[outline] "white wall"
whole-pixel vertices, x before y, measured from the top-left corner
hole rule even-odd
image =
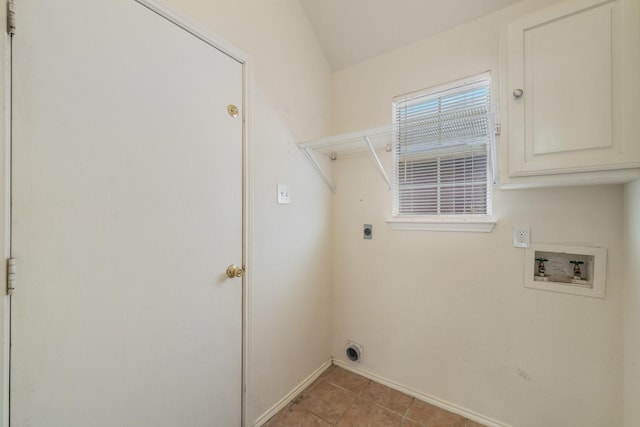
[[[345,341],[351,339],[364,345],[364,358],[356,367],[416,391],[510,425],[522,427],[555,426],[620,426],[622,422],[622,397],[623,189],[621,185],[533,190],[495,191],[494,211],[499,223],[491,234],[471,233],[391,231],[384,221],[391,215],[391,196],[369,158],[340,159],[334,163],[334,179],[337,189],[333,212],[334,229],[333,258],[333,328],[332,355],[345,362]],[[489,70],[493,75],[496,101],[499,86],[499,51],[501,26],[514,17],[550,2],[540,0],[520,3],[489,16],[336,73],[333,78],[334,132],[339,133],[391,123],[391,97]],[[512,227],[516,224],[530,224],[533,242],[539,243],[602,246],[609,252],[606,296],[604,300],[523,288],[523,249],[512,248]],[[374,225],[373,241],[362,240],[362,225],[367,222]],[[381,152],[388,171],[392,171],[391,154]]]
[[[640,425],[640,181],[636,181],[625,186],[625,247],[625,280],[624,303],[624,427],[634,427]]]

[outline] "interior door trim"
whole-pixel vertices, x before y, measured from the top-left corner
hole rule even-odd
[[[144,6],[201,40],[213,47],[221,51],[237,61],[243,64],[247,61],[247,54],[228,41],[216,34],[209,28],[184,13],[163,0],[134,0],[138,3]]]
[[[10,240],[11,232],[10,202],[11,174],[10,160],[11,154],[11,37],[7,31],[3,31],[0,43],[0,64],[2,76],[2,83],[0,87],[0,107],[4,129],[0,134],[0,167],[3,171],[0,175],[0,239],[2,247],[2,256],[5,261],[11,256]],[[9,427],[9,391],[10,325],[10,296],[4,291],[0,291],[3,296],[0,306],[0,343],[0,426]],[[5,0],[0,8],[0,23],[7,24],[7,18],[8,0]],[[0,265],[0,277],[6,277],[6,262],[2,261]],[[6,284],[6,280],[1,282]]]

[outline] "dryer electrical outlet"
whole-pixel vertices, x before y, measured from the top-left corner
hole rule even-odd
[[[363,238],[366,239],[372,239],[372,225],[370,224],[364,224],[363,233]]]

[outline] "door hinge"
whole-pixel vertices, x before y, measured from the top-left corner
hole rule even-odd
[[[13,257],[7,258],[7,294],[12,295],[15,288],[16,261]]]
[[[15,5],[14,0],[8,0],[7,9],[7,31],[10,36],[15,36],[16,26]]]
[[[494,118],[494,135],[496,135],[496,136],[501,134],[501,125],[500,116],[498,113]]]

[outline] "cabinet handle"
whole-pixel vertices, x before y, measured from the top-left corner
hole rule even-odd
[[[516,98],[520,98],[523,94],[524,93],[522,89],[515,89],[513,92],[513,96]]]

